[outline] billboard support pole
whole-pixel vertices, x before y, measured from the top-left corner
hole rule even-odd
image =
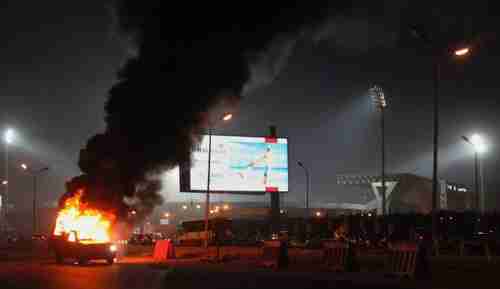
[[[279,233],[280,229],[280,195],[279,191],[277,192],[272,192],[270,193],[271,203],[271,228],[272,234],[276,234]],[[272,138],[277,138],[276,126],[270,126],[269,129],[269,137]]]
[[[211,162],[211,147],[212,131],[212,127],[213,126],[209,125],[208,132],[209,132],[208,157],[207,181],[206,197],[205,204],[205,236],[205,248],[209,249],[208,248],[209,242],[209,221],[210,199],[210,184]]]

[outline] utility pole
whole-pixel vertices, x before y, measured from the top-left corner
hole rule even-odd
[[[21,168],[29,173],[33,178],[33,196],[32,203],[33,201],[32,207],[33,229],[33,234],[37,233],[39,228],[38,224],[39,220],[38,212],[37,183],[37,177],[42,173],[49,170],[49,168],[48,167],[44,167],[38,170],[34,170],[30,169],[25,163],[21,164]]]
[[[433,166],[432,189],[432,230],[433,240],[437,240],[437,223],[437,215],[438,179],[438,158],[439,136],[439,94],[440,72],[440,56],[434,56],[433,63],[433,106],[434,110],[433,117]]]
[[[270,192],[271,204],[271,233],[274,234],[278,234],[280,230],[280,193],[281,192],[278,191],[274,192]],[[269,129],[269,138],[271,138],[276,139],[277,137],[276,126],[270,126]]]

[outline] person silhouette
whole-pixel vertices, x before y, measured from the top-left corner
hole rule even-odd
[[[270,177],[271,169],[272,169],[271,165],[273,158],[273,156],[272,151],[270,146],[269,145],[263,155],[256,159],[250,162],[250,164],[245,168],[248,170],[251,168],[255,168],[257,165],[262,164],[264,165],[263,179],[262,184],[263,182],[263,185],[267,186]],[[240,177],[243,179],[245,178],[245,174],[243,172],[239,172]]]

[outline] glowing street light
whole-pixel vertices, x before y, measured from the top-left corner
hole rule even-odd
[[[470,139],[470,143],[474,146],[475,151],[476,151],[481,154],[485,152],[486,152],[486,145],[484,142],[483,138],[478,134],[473,134]]]
[[[28,171],[28,166],[24,163],[22,163],[21,166],[22,169],[26,171],[27,169]]]
[[[439,37],[430,37],[429,31],[424,31],[415,26],[411,30],[412,35],[422,41],[431,52],[433,56],[433,121],[433,149],[432,186],[432,236],[434,241],[437,237],[437,232],[438,186],[438,163],[439,141],[439,107],[441,72],[441,67],[446,57],[449,58],[451,53],[455,56],[460,57],[464,57],[470,53],[471,49],[465,46],[460,47],[452,52],[446,49],[446,53],[442,50],[449,45],[442,46],[443,43],[437,42],[433,39],[439,39]]]
[[[233,115],[232,113],[225,113],[223,117],[222,118],[223,121],[228,121],[232,119]]]
[[[318,211],[315,213],[316,217],[321,217],[321,215],[322,215],[320,211]]]
[[[170,217],[170,213],[168,212],[167,211],[164,215],[165,218],[169,218]]]
[[[7,185],[8,183],[8,181],[7,180],[3,180],[2,183],[2,185]]]
[[[458,49],[454,51],[454,54],[457,56],[463,56],[467,55],[470,51],[471,50],[467,47],[463,47],[463,48]]]
[[[7,144],[12,144],[14,142],[15,136],[15,131],[13,129],[9,128],[4,132],[4,142]]]

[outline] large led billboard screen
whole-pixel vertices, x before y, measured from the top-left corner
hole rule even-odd
[[[212,135],[210,171],[210,192],[238,193],[288,192],[288,143],[286,138],[250,137],[228,136]],[[181,168],[180,180],[182,192],[203,192],[207,189],[209,138],[206,134],[192,153],[191,168]]]

